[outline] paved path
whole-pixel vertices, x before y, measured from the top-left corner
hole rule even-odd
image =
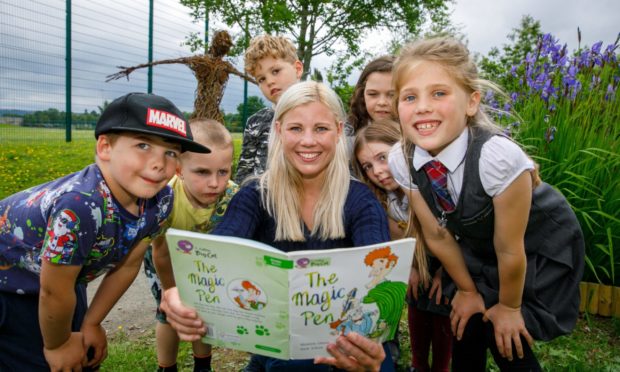
[[[135,280],[127,291],[115,305],[102,324],[110,336],[122,329],[131,337],[140,335],[155,327],[155,301],[151,294],[147,280],[142,268]],[[89,303],[94,295],[103,277],[101,277],[90,283],[88,287],[88,295]]]

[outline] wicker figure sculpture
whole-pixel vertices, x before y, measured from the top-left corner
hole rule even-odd
[[[117,66],[121,71],[107,76],[107,82],[124,77],[128,79],[130,74],[137,69],[163,64],[185,64],[192,70],[197,80],[197,85],[194,104],[194,111],[190,117],[208,118],[223,122],[223,116],[219,108],[230,73],[236,75],[250,82],[257,84],[253,78],[239,71],[229,62],[223,59],[229,51],[232,44],[232,37],[225,31],[217,31],[214,36],[207,54],[171,59],[161,60],[129,67]]]

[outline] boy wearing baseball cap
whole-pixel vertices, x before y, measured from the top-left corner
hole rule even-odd
[[[178,108],[165,98],[150,94],[130,93],[115,100],[106,108],[96,126],[96,161],[82,170],[50,182],[19,192],[0,201],[0,370],[47,371],[96,368],[107,355],[107,339],[101,323],[109,311],[129,286],[139,270],[148,241],[160,234],[160,226],[170,213],[173,196],[167,183],[175,173],[178,155],[183,151],[210,152],[207,148],[193,141],[189,126]],[[101,274],[106,274],[88,308],[86,300],[86,284]]]

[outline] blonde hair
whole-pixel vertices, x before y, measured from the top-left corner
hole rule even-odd
[[[303,195],[302,177],[284,155],[281,137],[274,128],[276,121],[280,121],[292,109],[314,102],[322,103],[333,113],[336,125],[341,127],[344,120],[344,111],[342,103],[336,93],[322,83],[307,81],[292,85],[284,92],[275,108],[274,120],[270,131],[267,170],[260,178],[260,189],[262,200],[268,212],[276,220],[276,229],[275,240],[305,241],[303,230],[300,201]],[[314,211],[312,235],[324,240],[341,238],[345,236],[344,217],[344,206],[349,188],[350,176],[346,140],[343,132],[340,136],[336,145],[334,157],[325,170],[326,176]]]
[[[257,36],[252,39],[244,55],[245,71],[255,77],[256,70],[261,60],[267,57],[271,57],[275,59],[281,59],[291,63],[292,64],[299,60],[295,46],[290,40],[282,36],[274,36],[266,34]]]
[[[189,124],[191,129],[194,141],[208,147],[216,147],[219,149],[226,149],[230,147],[231,151],[234,151],[232,136],[226,127],[221,123],[213,119],[200,118],[189,119]],[[181,153],[181,159],[185,156],[188,152]]]
[[[477,66],[466,46],[458,40],[452,37],[438,37],[434,38],[422,39],[408,44],[402,48],[401,52],[394,65],[392,79],[395,92],[393,104],[398,114],[398,103],[400,91],[404,83],[409,77],[420,62],[434,62],[442,67],[468,95],[474,92],[479,92],[483,97],[486,92],[491,91],[505,97],[506,95],[499,86],[494,83],[479,77]],[[494,110],[481,103],[476,113],[472,116],[467,118],[467,126],[484,129],[493,133],[501,133],[501,127],[490,118],[486,113]],[[414,147],[409,138],[403,137],[403,151],[408,157]],[[537,169],[531,172],[534,187],[540,182]]]
[[[387,191],[377,186],[370,180],[357,159],[357,154],[363,147],[369,143],[383,143],[392,146],[402,139],[399,123],[387,118],[373,122],[367,126],[360,129],[356,136],[353,148],[353,152],[355,159],[352,163],[355,175],[367,185],[368,185],[377,197],[386,211],[388,210],[388,195]],[[430,276],[428,268],[428,259],[426,251],[426,247],[419,222],[413,211],[412,207],[409,203],[408,210],[409,217],[405,231],[405,236],[415,237],[417,241],[416,246],[416,253],[414,256],[414,264],[420,275],[421,281],[425,285],[430,282]],[[405,196],[400,188],[395,192],[400,199]]]

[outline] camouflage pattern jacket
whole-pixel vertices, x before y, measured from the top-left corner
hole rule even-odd
[[[241,184],[243,180],[250,176],[260,175],[265,171],[267,158],[269,134],[274,115],[274,111],[272,107],[267,107],[260,110],[250,117],[249,117],[244,131],[242,148],[237,167],[236,175],[234,180],[237,184]]]

